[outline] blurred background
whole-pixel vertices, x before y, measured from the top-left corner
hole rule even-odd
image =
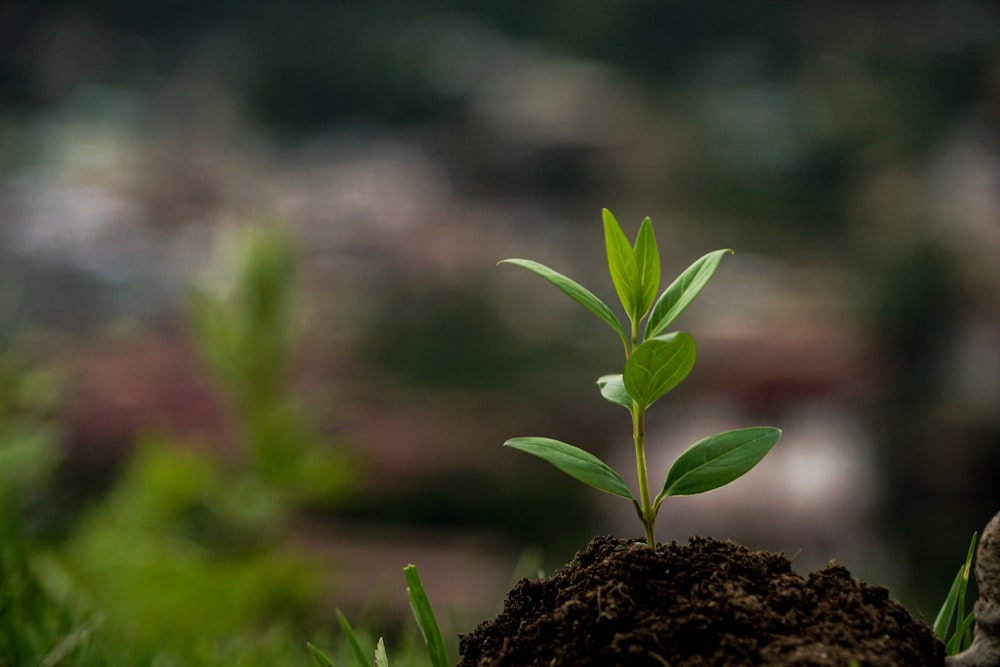
[[[622,367],[617,336],[551,286],[497,259],[522,256],[544,262],[614,301],[604,262],[600,210],[610,208],[632,238],[642,217],[652,217],[669,280],[708,250],[736,248],[678,324],[700,343],[696,370],[649,415],[650,469],[656,486],[677,453],[709,433],[761,423],[783,427],[784,438],[758,468],[726,489],[663,504],[658,531],[664,541],[706,534],[787,553],[805,573],[836,559],[931,621],[972,536],[1000,507],[1000,12],[993,2],[619,2],[290,1],[116,2],[9,0],[0,6],[0,472],[6,528],[40,554],[34,566],[50,589],[84,591],[121,631],[157,642],[184,642],[275,618],[324,624],[332,610],[406,609],[399,567],[416,562],[433,600],[463,632],[497,611],[513,577],[559,567],[597,533],[641,534],[629,504],[584,488],[544,463],[500,447],[506,437],[546,434],[600,455],[635,484],[628,414],[599,398],[594,379]]]

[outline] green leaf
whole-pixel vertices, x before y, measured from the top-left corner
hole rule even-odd
[[[689,495],[705,492],[726,485],[752,469],[768,452],[780,438],[781,430],[770,427],[753,427],[716,434],[701,440],[693,445],[680,456],[671,467],[661,491],[656,498],[656,505],[666,496]]]
[[[974,532],[970,541],[965,562],[959,569],[947,596],[938,613],[934,622],[933,629],[935,634],[946,646],[947,655],[952,655],[964,649],[971,642],[970,623],[970,616],[974,621],[974,612],[965,615],[965,599],[979,532]],[[955,631],[949,638],[948,631],[953,619],[955,619]]]
[[[597,381],[601,394],[608,401],[622,406],[632,411],[632,399],[625,387],[622,374],[601,376]]]
[[[619,474],[595,456],[581,449],[560,441],[543,437],[523,437],[507,440],[504,445],[529,453],[545,460],[576,479],[594,488],[631,500],[635,500],[624,481]]]
[[[960,587],[956,612],[956,625],[955,634],[948,643],[946,650],[950,654],[958,654],[967,642],[971,644],[971,634],[969,628],[966,624],[974,620],[974,611],[967,616],[965,609],[966,595],[975,549],[975,544],[979,534],[974,531],[968,550],[966,560],[962,569],[962,582]]]
[[[663,395],[680,383],[689,373],[693,367],[696,357],[696,347],[693,337],[680,331],[647,340],[634,349],[625,365],[623,377],[625,387],[628,393],[643,409],[647,408]]]
[[[612,310],[591,292],[576,282],[540,263],[530,260],[515,258],[502,260],[499,264],[506,263],[516,265],[529,270],[547,280],[599,318],[606,323],[625,341],[626,335],[620,322]]]
[[[450,667],[450,665],[439,626],[415,565],[410,564],[403,568],[404,575],[408,584],[407,593],[412,611],[427,647],[432,667]]]
[[[962,584],[962,578],[964,566],[960,566],[948,594],[939,611],[936,617],[933,627],[934,634],[944,643],[948,640],[947,633],[955,613],[960,588]]]
[[[641,300],[638,310],[640,316],[644,316],[649,310],[655,300],[659,287],[661,272],[659,252],[653,231],[651,220],[648,216],[642,221],[636,240],[634,250],[641,286]]]
[[[312,657],[319,667],[334,667],[333,662],[322,651],[312,644],[307,642],[307,647]],[[365,663],[365,667],[367,667],[367,660]]]
[[[642,286],[635,253],[620,225],[609,210],[603,208],[603,217],[607,257],[609,270],[615,289],[626,312],[634,323],[644,314],[638,311],[642,297]]]
[[[342,630],[346,637],[353,653],[358,667],[368,667],[369,662],[365,651],[362,647],[356,634],[353,630],[346,617],[339,608],[335,611]]]
[[[389,662],[387,656],[383,638],[381,636],[377,642],[374,661],[374,667],[389,667]]]
[[[971,634],[972,626],[975,621],[975,615],[974,611],[970,611],[956,626],[955,633],[947,643],[945,651],[947,655],[956,655],[967,649],[971,646]]]
[[[717,268],[724,255],[734,253],[729,249],[720,249],[704,255],[685,270],[663,293],[653,307],[646,325],[645,337],[650,338],[660,335],[686,308],[700,292]]]

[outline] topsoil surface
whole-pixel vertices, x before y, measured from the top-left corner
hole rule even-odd
[[[693,537],[688,545],[662,544],[655,550],[635,541],[600,536],[555,576],[538,580],[521,580],[509,594],[501,614],[460,639],[461,667],[600,666],[719,667],[758,665],[783,666],[847,667],[852,659],[865,666],[941,666],[945,651],[928,626],[917,621],[880,586],[863,585],[844,567],[833,563],[803,579],[784,555],[750,550],[727,541]]]

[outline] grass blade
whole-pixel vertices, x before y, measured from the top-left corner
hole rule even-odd
[[[46,654],[39,664],[40,667],[54,667],[60,664],[71,654],[89,641],[95,631],[103,622],[103,617],[98,614],[94,614],[64,637],[53,649]]]
[[[656,501],[657,505],[663,498],[669,496],[697,494],[723,486],[743,475],[755,466],[770,450],[780,438],[781,430],[770,427],[753,427],[716,434],[700,440],[683,453],[672,466]]]
[[[947,643],[947,633],[955,614],[964,567],[959,568],[954,578],[953,583],[935,619],[933,626],[934,633],[943,643]]]
[[[716,270],[724,255],[733,253],[732,249],[720,249],[707,254],[697,260],[684,271],[664,292],[654,305],[646,325],[645,338],[651,338],[658,336],[674,321],[702,290]]]
[[[334,667],[333,662],[319,649],[314,645],[308,642],[307,643],[307,647],[312,657],[319,667]]]
[[[965,602],[967,589],[978,536],[978,531],[974,532],[970,542],[962,572],[962,582],[960,586],[958,600],[956,622],[956,636],[958,637],[959,645],[964,642],[966,633],[968,629],[964,631],[958,627],[966,615],[965,610],[966,609]]]
[[[412,610],[417,623],[428,649],[429,656],[433,667],[450,667],[442,636],[434,613],[421,581],[418,571],[415,565],[410,564],[403,569],[407,584],[407,592]]]
[[[946,646],[947,655],[953,655],[963,650],[971,643],[971,629],[974,618],[974,612],[970,611],[967,616],[965,610],[965,599],[979,532],[974,532],[970,541],[965,561],[956,574],[951,587],[935,619],[933,627],[934,633]],[[949,638],[948,631],[954,618],[955,630]]]
[[[502,260],[499,264],[512,264],[529,270],[550,282],[574,300],[607,324],[619,335],[623,342],[627,340],[623,327],[615,314],[607,305],[591,292],[581,285],[564,275],[540,263],[530,260],[515,258]]]
[[[503,445],[526,452],[545,460],[576,479],[594,488],[631,500],[635,500],[621,476],[609,466],[595,456],[584,450],[560,441],[543,437],[523,437],[507,440]]]
[[[369,663],[366,651],[362,647],[356,634],[353,630],[346,617],[339,608],[336,611],[337,618],[351,648],[358,667],[369,667]]]
[[[946,655],[956,655],[971,646],[971,631],[975,618],[975,613],[971,611],[961,621],[956,627],[956,631],[949,641],[946,646]]]

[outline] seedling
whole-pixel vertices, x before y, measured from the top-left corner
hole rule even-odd
[[[978,534],[974,532],[969,545],[965,562],[959,568],[949,592],[936,617],[933,628],[936,636],[945,644],[947,655],[955,655],[968,649],[972,642],[972,629],[976,618],[973,609],[966,613],[966,596]],[[948,633],[954,620],[954,631]]]
[[[596,381],[603,398],[628,410],[631,415],[640,498],[636,499],[619,473],[590,453],[564,442],[545,437],[521,437],[508,440],[503,444],[540,457],[575,478],[595,488],[632,501],[644,529],[647,545],[655,547],[654,523],[662,501],[670,496],[699,494],[722,486],[745,474],[762,459],[778,440],[782,431],[769,427],[755,427],[724,432],[702,439],[690,447],[673,463],[658,494],[651,499],[645,452],[645,417],[647,408],[687,377],[696,360],[695,340],[686,333],[665,331],[698,295],[730,249],[721,249],[704,255],[683,272],[657,299],[661,270],[659,252],[649,217],[643,221],[633,246],[611,212],[604,209],[603,218],[608,265],[613,285],[630,324],[627,331],[613,311],[590,291],[569,278],[535,261],[509,258],[500,262],[521,266],[547,280],[604,322],[620,337],[626,359],[622,373],[602,376]],[[646,321],[640,338],[640,323]]]
[[[430,603],[415,565],[410,564],[403,569],[407,585],[407,593],[413,614],[425,643],[432,667],[449,667],[450,664],[436,617]],[[371,663],[356,634],[346,618],[338,608],[337,615],[342,629],[348,640],[357,667],[368,667]],[[307,642],[307,647],[318,667],[334,667],[333,661],[316,646]],[[374,667],[390,667],[383,639],[379,637],[374,654]]]

